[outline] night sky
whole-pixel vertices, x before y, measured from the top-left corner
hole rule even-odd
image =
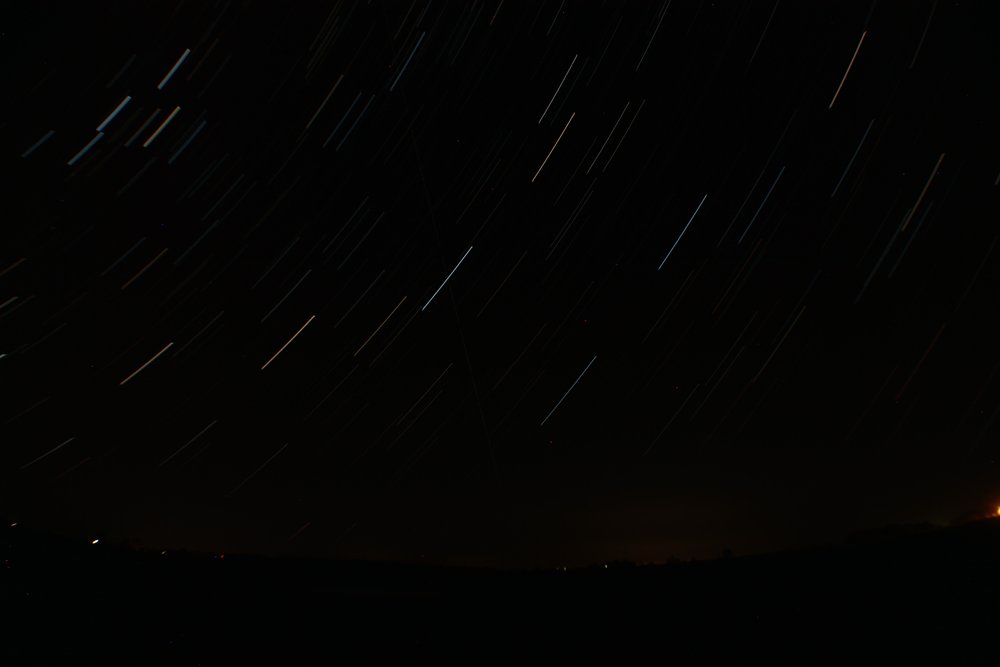
[[[947,522],[1000,501],[1000,141],[1000,54],[990,2],[569,2],[477,1],[4,3],[0,20],[0,188],[0,511],[18,522],[67,535],[141,547],[511,566],[547,566],[625,559],[643,562],[766,551],[841,540],[853,530],[892,523]]]

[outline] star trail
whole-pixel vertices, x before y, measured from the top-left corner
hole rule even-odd
[[[152,548],[535,566],[769,550],[833,539],[855,528],[906,520],[947,521],[971,507],[999,503],[1000,333],[998,51],[984,3],[666,1],[618,3],[348,0],[335,3],[157,2],[89,6],[17,2],[3,9],[0,141],[4,173],[0,233],[0,505],[22,524]]]

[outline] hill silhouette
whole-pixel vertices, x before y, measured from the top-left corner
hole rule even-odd
[[[668,656],[706,656],[721,650],[807,651],[813,658],[835,651],[873,650],[875,640],[898,658],[903,650],[922,652],[928,640],[951,630],[972,637],[992,637],[1000,612],[1000,520],[986,519],[947,528],[899,527],[852,536],[842,545],[766,555],[652,565],[617,562],[576,569],[504,571],[390,563],[306,560],[176,552],[145,552],[48,536],[17,526],[3,530],[2,606],[8,613],[4,664],[79,664],[99,655],[105,664],[115,655],[132,664],[229,664],[243,656],[273,656],[300,664],[318,664],[348,654],[463,646],[515,651],[542,643],[572,651],[605,642],[662,647]]]

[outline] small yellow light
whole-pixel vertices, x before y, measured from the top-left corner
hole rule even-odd
[[[996,514],[999,518],[1000,516],[1000,506],[998,506],[996,510]]]
[[[99,541],[99,539],[93,539],[91,543],[92,545],[96,545]]]

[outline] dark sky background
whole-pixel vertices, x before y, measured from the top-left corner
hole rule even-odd
[[[766,551],[843,539],[851,530],[897,522],[944,521],[997,504],[1000,391],[999,52],[990,2],[569,2],[475,1],[191,2],[4,3],[0,20],[2,207],[0,211],[0,509],[13,519],[59,533],[156,548],[540,566]]]

